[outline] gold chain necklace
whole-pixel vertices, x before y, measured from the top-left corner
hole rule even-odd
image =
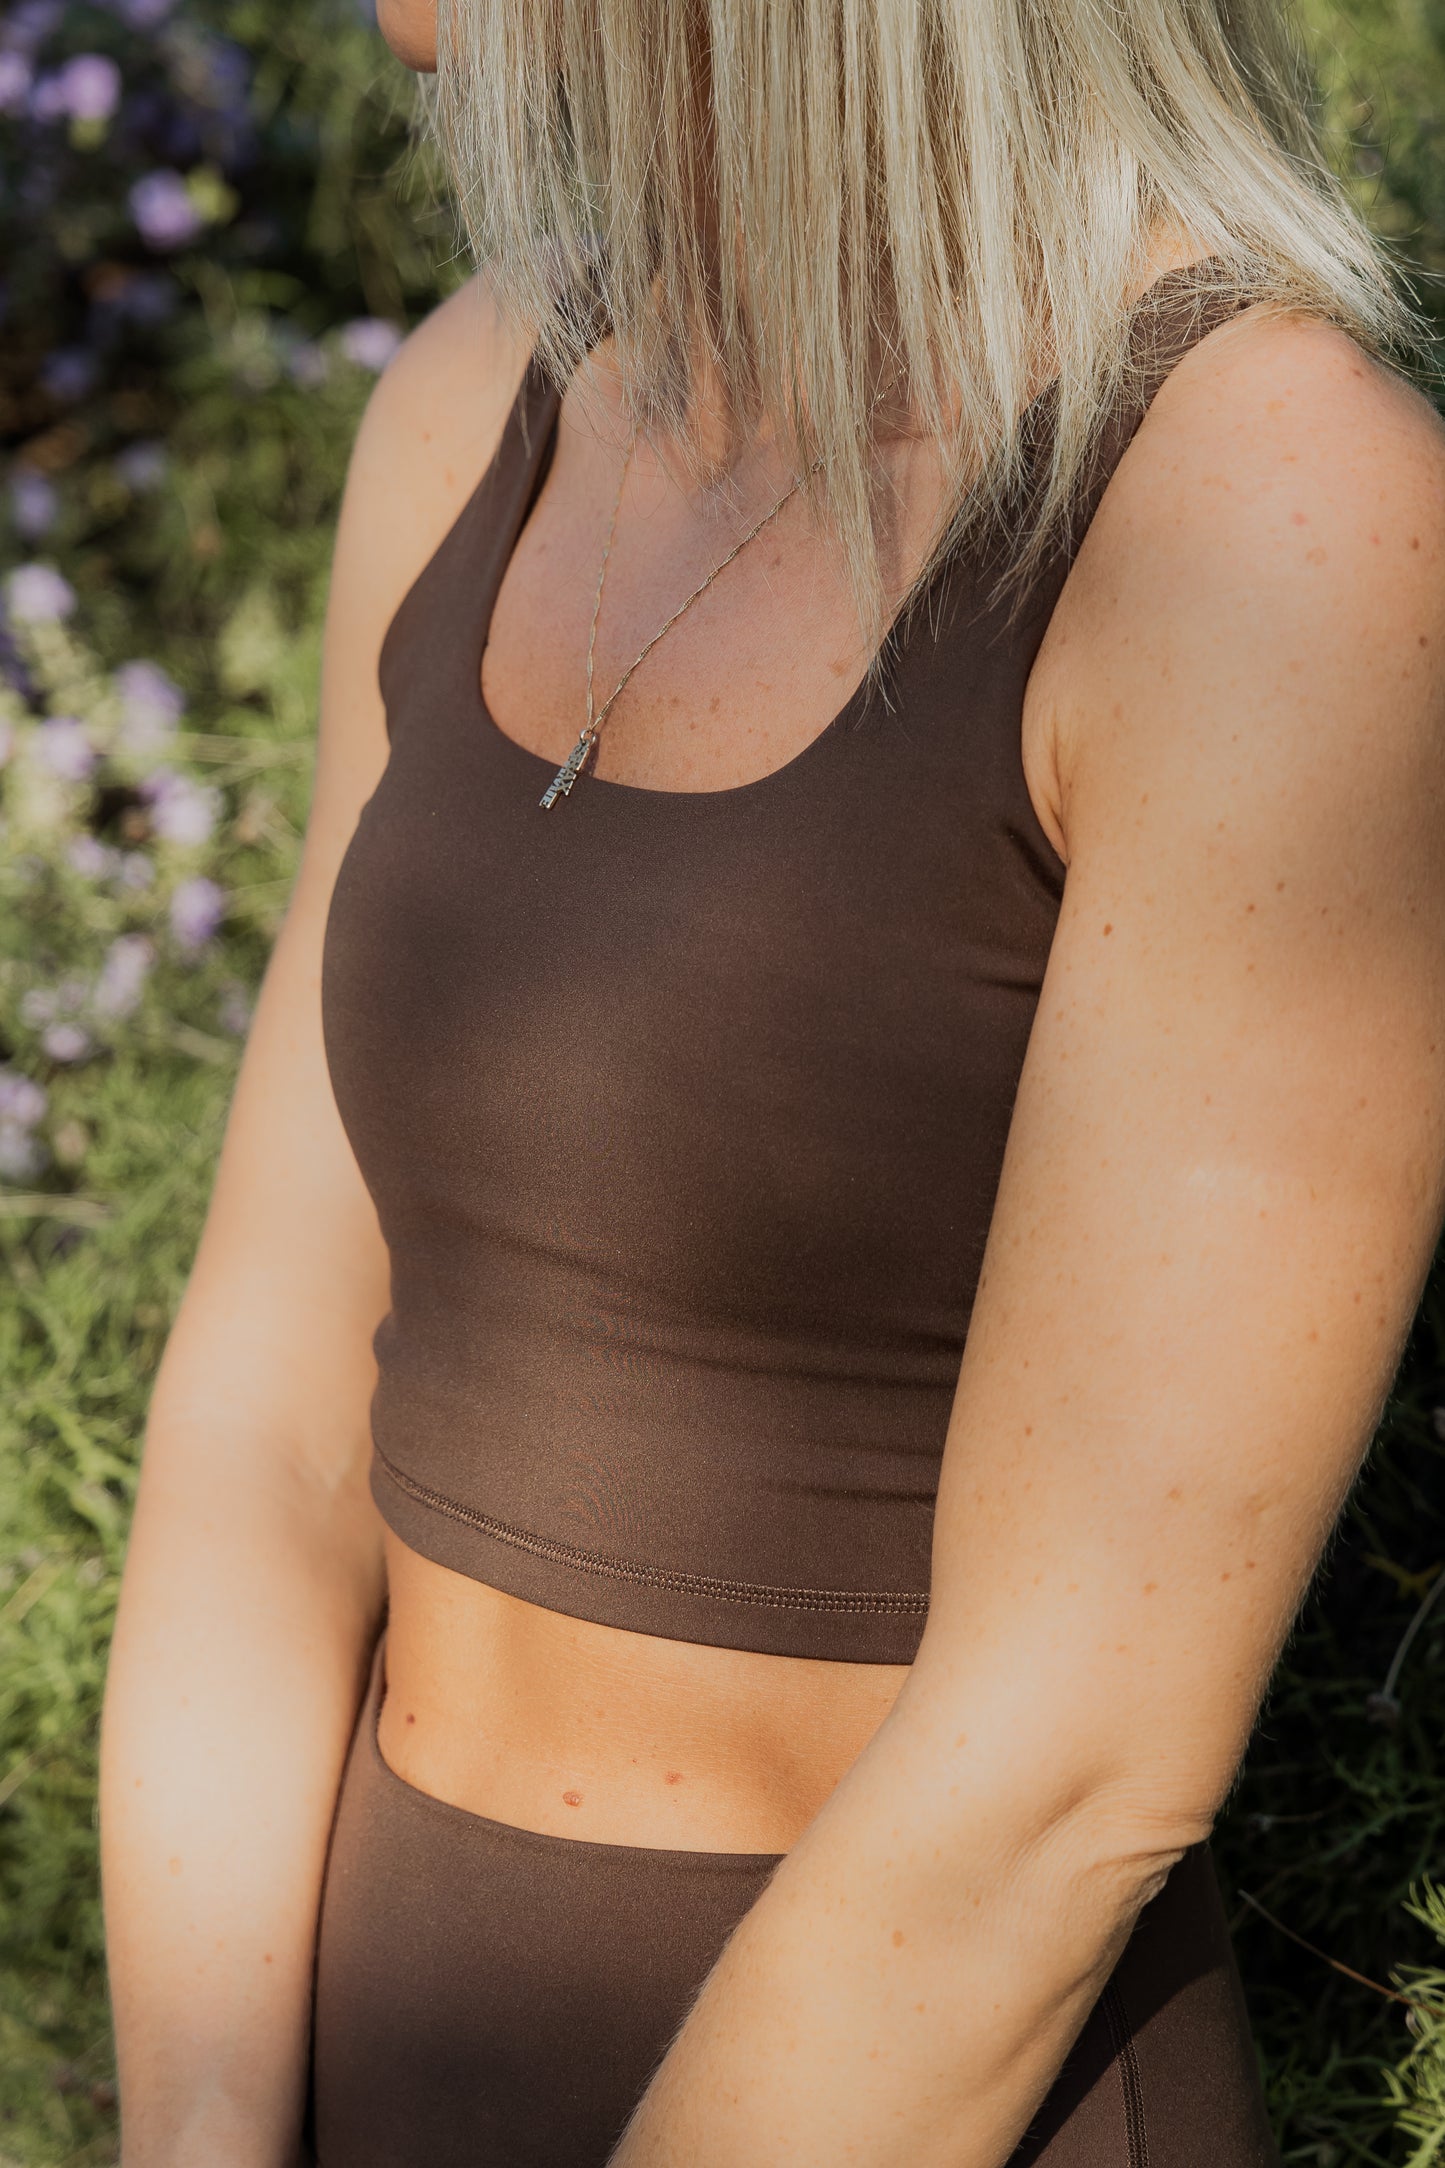
[[[650,639],[621,676],[601,708],[593,712],[593,657],[607,564],[613,542],[623,488],[638,434],[633,428],[619,481],[595,596],[587,655],[587,718],[576,745],[538,803],[547,810],[561,797],[568,795],[584,767],[611,707],[637,667],[662,637],[720,573],[777,514],[802,485],[807,476],[799,476],[774,505],[696,587]],[[815,472],[822,463],[820,458],[807,472]]]

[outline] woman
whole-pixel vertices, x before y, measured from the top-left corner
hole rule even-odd
[[[312,2150],[324,2168],[765,2168],[1256,2168],[1276,2160],[1208,1846],[1276,1658],[1383,1406],[1444,1216],[1445,441],[1429,406],[1379,355],[1412,321],[1312,150],[1269,6],[855,0],[669,2],[478,0],[388,0],[381,26],[409,67],[439,70],[434,113],[484,271],[418,329],[376,389],[351,461],[328,612],[316,796],[299,880],[249,1042],[202,1244],[156,1387],[106,1705],[102,1826],[127,2168],[262,2168]]]

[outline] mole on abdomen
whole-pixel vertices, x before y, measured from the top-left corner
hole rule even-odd
[[[575,1790],[569,1790],[562,1794],[563,1803],[573,1807],[579,1806],[582,1802],[582,1796],[580,1792]]]

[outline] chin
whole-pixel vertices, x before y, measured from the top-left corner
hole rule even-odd
[[[376,0],[377,23],[384,40],[398,59],[407,67],[417,72],[434,72],[436,65],[436,0]]]

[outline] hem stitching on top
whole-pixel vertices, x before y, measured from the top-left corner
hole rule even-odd
[[[860,1591],[779,1587],[725,1579],[627,1561],[540,1536],[480,1512],[414,1481],[375,1447],[377,1461],[393,1483],[416,1502],[532,1556],[582,1572],[685,1594],[696,1594],[731,1602],[780,1609],[862,1615],[921,1615],[929,1610],[929,1593],[912,1591]]]

